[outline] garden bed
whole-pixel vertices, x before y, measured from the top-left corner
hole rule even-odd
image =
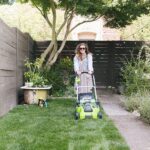
[[[57,99],[48,101],[48,107],[41,108],[36,105],[20,105],[11,111],[5,116],[0,119],[0,149],[6,149],[4,150],[13,149],[18,150],[22,149],[31,150],[43,150],[47,149],[56,150],[85,150],[98,149],[107,150],[105,149],[114,150],[129,150],[127,145],[110,119],[104,114],[103,119],[99,120],[88,119],[76,121],[74,120],[75,100],[60,100]]]

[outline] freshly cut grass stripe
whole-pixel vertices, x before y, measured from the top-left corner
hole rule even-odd
[[[36,105],[20,105],[15,108],[11,111],[5,116],[0,119],[0,150],[60,150],[129,150],[127,145],[112,122],[103,112],[103,119],[99,120],[88,119],[76,121],[74,120],[74,116],[75,106],[74,108],[75,100],[59,100],[55,99],[57,100],[52,100],[48,101],[48,107],[41,108]]]

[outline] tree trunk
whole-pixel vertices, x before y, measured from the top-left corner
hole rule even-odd
[[[59,55],[62,51],[65,45],[66,41],[66,38],[62,43],[60,48],[56,51],[54,49],[54,53],[52,54],[51,55],[51,60],[50,58],[47,64],[48,67],[50,68],[56,61]]]
[[[71,23],[74,16],[75,10],[74,12],[74,8],[71,12],[67,17],[67,10],[65,13],[64,21],[57,32],[56,33],[55,27],[56,29],[56,12],[53,8],[52,10],[53,14],[53,22],[54,23],[50,24],[52,28],[52,40],[50,44],[47,48],[43,53],[44,54],[41,54],[42,63],[44,63],[44,61],[48,61],[46,62],[45,63],[48,68],[52,68],[51,67],[56,61],[59,55],[62,51],[66,43],[67,38],[70,32],[71,32],[77,27],[82,24],[86,23],[87,22],[91,22],[98,19],[100,17],[96,17],[89,20],[81,21],[81,22],[76,24],[75,26],[71,28]],[[65,25],[66,25],[66,31],[60,47],[58,49],[58,46],[57,39],[60,32]],[[48,55],[50,57],[46,60],[45,60]]]

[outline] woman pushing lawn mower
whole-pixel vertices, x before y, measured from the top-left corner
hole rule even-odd
[[[97,100],[97,95],[96,90],[95,79],[93,73],[93,62],[92,53],[89,52],[88,45],[84,43],[79,43],[81,44],[77,45],[75,52],[76,54],[74,58],[74,70],[76,74],[75,86],[76,90],[77,98],[76,109],[75,118],[78,119],[83,119],[87,117],[91,117],[96,119],[98,118],[102,118],[102,115],[101,115],[99,102]]]
[[[88,84],[92,86],[92,79],[91,75],[93,72],[93,66],[92,53],[89,52],[88,45],[84,43],[80,43],[82,44],[77,45],[75,52],[76,54],[74,58],[74,70],[77,76],[76,78],[80,77],[80,85],[85,86],[86,84],[86,79],[88,79]],[[84,93],[88,91],[84,91],[87,89],[85,88],[80,88],[79,91],[80,93]],[[88,72],[88,74],[81,75],[82,72]]]

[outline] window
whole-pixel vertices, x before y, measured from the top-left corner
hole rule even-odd
[[[96,33],[92,32],[81,32],[79,33],[78,34],[78,40],[95,40],[96,38]]]

